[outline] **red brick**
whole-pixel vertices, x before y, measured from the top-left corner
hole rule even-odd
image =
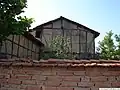
[[[118,81],[120,81],[120,76],[116,76],[115,79]],[[114,79],[114,81],[115,81],[115,80]]]
[[[6,77],[4,78],[9,79],[10,78],[10,74],[8,74],[4,76]]]
[[[30,85],[26,85],[22,84],[21,83],[20,88],[25,90],[27,87],[28,86]]]
[[[80,71],[85,71],[85,68],[83,67],[68,67],[68,70],[75,71],[75,72]]]
[[[21,88],[21,87],[18,83],[17,85],[13,84],[9,84],[9,87],[12,88]]]
[[[114,76],[108,76],[107,79],[108,77],[108,81],[116,81],[116,77]]]
[[[42,90],[57,90],[57,88],[55,87],[46,87]]]
[[[68,69],[64,67],[55,67],[57,68],[54,67],[50,70],[53,72],[59,71],[57,72],[62,71],[67,71]],[[48,70],[48,69],[47,68],[47,70]],[[45,70],[44,69],[44,71],[45,71]]]
[[[92,87],[90,90],[99,90],[99,88]]]
[[[58,74],[56,75],[65,76],[69,76],[73,75],[73,71],[63,71],[65,72],[60,71],[56,73]]]
[[[8,79],[8,84],[21,84],[21,81],[16,79]]]
[[[46,76],[37,75],[33,75],[32,78],[32,79],[39,80],[46,80]]]
[[[19,79],[26,79],[24,80],[28,79],[31,79],[31,76],[29,75],[16,75],[16,78]]]
[[[42,75],[49,76],[56,75],[56,72],[45,71],[40,74]]]
[[[82,76],[85,75],[85,71],[74,71],[74,75]]]
[[[42,90],[40,86],[27,86],[25,90]]]
[[[80,76],[64,76],[63,79],[63,81],[68,81],[75,82],[79,82],[80,80]]]
[[[102,88],[106,88],[111,87],[111,83],[109,82],[95,82],[95,87]]]
[[[0,84],[6,84],[7,83],[7,79],[0,79]]]
[[[40,75],[42,72],[43,71],[35,70],[23,70],[27,73],[25,74],[31,75],[35,75],[33,74],[38,75],[36,74]]]
[[[16,70],[16,69],[12,71],[14,75],[15,73],[15,75],[18,74],[25,74],[26,72],[20,69],[21,70]]]
[[[47,79],[47,81],[58,81],[59,82],[63,80],[63,77],[59,76],[48,76]]]
[[[22,84],[31,85],[37,84],[36,83],[36,81],[34,80],[24,80],[23,79]]]
[[[43,85],[45,81],[42,81],[36,80],[37,85]]]
[[[57,90],[75,90],[71,87],[58,87]]]
[[[0,77],[2,80],[4,78],[9,79],[10,77],[10,75],[8,74],[1,74]]]
[[[109,71],[101,73],[105,76],[119,76],[120,75],[120,71]]]
[[[94,83],[90,82],[80,82],[79,81],[78,86],[83,87],[90,87],[94,86]]]
[[[98,76],[94,77],[91,77],[91,81],[107,81],[107,77],[103,76]]]
[[[90,88],[85,88],[78,87],[74,88],[74,90],[90,90]],[[91,90],[92,90],[92,89],[91,88]]]
[[[46,81],[45,84],[45,86],[51,86],[56,87],[60,85],[60,82],[56,81],[50,82],[52,81]]]
[[[0,79],[3,79],[5,76],[6,75],[0,75]]]
[[[77,86],[77,82],[63,82],[62,81],[61,86],[68,87],[73,87]]]
[[[9,90],[7,88],[3,87],[1,87],[0,90]]]
[[[7,68],[1,68],[0,70],[0,74],[11,74],[12,72],[12,70]]]
[[[81,78],[81,82],[89,82],[90,81],[90,77],[86,76],[82,76]]]
[[[112,82],[112,87],[120,87],[120,82]]]
[[[96,67],[92,68],[94,67],[90,68],[86,68],[86,75],[89,76],[102,76],[101,70],[98,68],[94,68]]]
[[[110,67],[109,66],[108,71],[120,71],[120,67],[114,67],[116,68],[112,67]]]

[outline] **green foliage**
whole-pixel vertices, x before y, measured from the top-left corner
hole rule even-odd
[[[117,35],[116,33],[115,38],[117,43],[116,48],[116,52],[115,52],[117,60],[118,59],[120,59],[120,35]]]
[[[70,50],[70,39],[62,37],[63,36],[57,36],[54,38],[53,39],[48,46],[47,50],[48,52],[47,53],[43,53],[43,54],[42,58],[45,59],[53,58],[62,59],[71,59],[71,55],[69,54]],[[45,49],[44,51],[46,51]]]
[[[113,37],[114,33],[113,35],[112,31],[110,31],[107,33],[106,34],[104,38],[100,43],[99,41],[99,46],[98,50],[100,54],[100,58],[105,59],[109,59],[113,60],[116,59],[120,59],[120,35],[115,34],[117,35],[115,35],[115,39],[117,43],[117,45],[115,45],[115,43],[112,37]]]
[[[106,59],[113,59],[114,57],[115,46],[112,38],[113,34],[112,31],[109,31],[107,34],[107,36],[106,34],[103,40],[104,41],[99,42],[99,46],[101,51],[101,58]]]
[[[28,18],[25,16],[26,17],[22,17],[19,15],[25,11],[22,9],[27,8],[27,0],[0,0],[0,41],[6,40],[5,39],[5,38],[12,34],[19,35],[24,33],[24,31],[29,30],[27,29],[31,26],[30,25],[33,21],[33,19],[32,18]]]

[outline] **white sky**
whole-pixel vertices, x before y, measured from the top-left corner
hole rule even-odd
[[[50,20],[52,20],[59,17],[60,16],[56,13],[54,13],[58,11],[55,11],[56,9],[50,6],[53,4],[51,4],[51,0],[28,0],[28,7],[29,8],[25,9],[25,13],[21,15],[26,15],[27,17],[34,18],[35,21],[32,25],[32,27],[34,27],[41,24]]]

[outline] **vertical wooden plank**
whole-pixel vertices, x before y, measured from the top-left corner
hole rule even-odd
[[[81,50],[81,32],[79,28],[79,56],[80,58]],[[77,28],[78,28],[78,27],[77,26]]]
[[[93,40],[93,51],[94,49],[93,54],[93,58],[95,58],[95,35],[94,33]]]
[[[8,40],[6,40],[6,43],[7,47],[6,45],[7,50],[7,54],[11,54],[12,48],[12,42]]]
[[[21,59],[23,56],[23,47],[19,46],[19,55],[18,55]]]
[[[37,47],[35,43],[35,58],[36,60],[37,51]]]
[[[31,51],[31,57],[33,60],[32,56],[33,44],[33,42],[30,43],[32,44]]]
[[[74,54],[73,56],[72,45],[72,32],[74,31],[71,30],[70,40],[71,38],[70,43],[71,41],[71,54],[73,58]]]
[[[19,40],[18,38],[18,44],[17,53],[17,57],[19,57],[19,51],[20,39],[20,35],[18,36]]]
[[[5,41],[3,41],[2,44],[0,53],[6,53],[6,51],[5,48],[6,50],[5,45]]]
[[[86,40],[85,45],[86,43],[86,48],[85,52],[87,53],[87,30],[86,32]]]
[[[14,46],[13,51],[13,55],[17,56],[17,52],[18,46],[17,44],[13,43],[13,48]]]
[[[26,46],[26,38],[24,36],[24,39],[23,46],[26,47],[25,44]],[[23,58],[27,57],[25,55],[25,48],[23,48]]]
[[[12,35],[12,46],[11,55],[11,59],[13,56],[13,45],[14,39],[14,35]]]
[[[18,44],[19,39],[18,35],[14,35],[14,42]]]
[[[53,39],[53,21],[52,23],[52,41]]]
[[[5,39],[5,55],[7,55],[7,43]]]
[[[62,35],[64,38],[64,34],[63,23],[63,19],[61,17],[61,25]],[[63,38],[62,40],[62,45],[63,43]],[[64,48],[63,46],[62,49]]]
[[[27,46],[28,44],[27,49],[27,58],[29,55],[29,40],[27,38]]]
[[[29,47],[28,53],[28,57],[32,58],[31,57],[31,53],[32,43],[30,39],[28,42],[28,49]]]
[[[63,19],[61,17],[61,29],[63,34],[62,34],[64,38],[64,32],[63,23]]]

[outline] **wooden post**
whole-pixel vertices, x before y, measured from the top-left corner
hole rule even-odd
[[[93,39],[94,37],[93,42],[93,47],[94,49],[93,54],[93,58],[95,58],[95,33],[94,35]]]
[[[20,38],[20,34],[19,36],[18,44],[17,53],[17,57],[19,57],[19,50]]]
[[[79,56],[80,58],[81,50],[81,32],[79,28]]]
[[[71,45],[71,53],[72,55],[71,55],[73,59],[74,54],[73,56],[72,48],[72,33],[73,31],[71,29],[71,35],[70,33],[71,37],[70,35],[71,39],[70,37],[71,41],[70,39],[71,43],[70,41]]]
[[[85,45],[86,43],[86,48],[85,52],[87,53],[87,30],[86,32],[86,41]]]
[[[32,44],[31,51],[31,57],[33,60],[32,56],[33,44],[33,42],[30,43]]]
[[[53,34],[54,36],[53,32],[53,28],[52,31],[52,41],[53,39]],[[53,21],[52,23],[52,29],[53,27]]]
[[[61,17],[61,28],[63,35],[64,38],[64,32],[63,23],[63,19]]]
[[[11,55],[11,59],[13,56],[13,45],[14,39],[14,35],[12,35],[12,46]]]

